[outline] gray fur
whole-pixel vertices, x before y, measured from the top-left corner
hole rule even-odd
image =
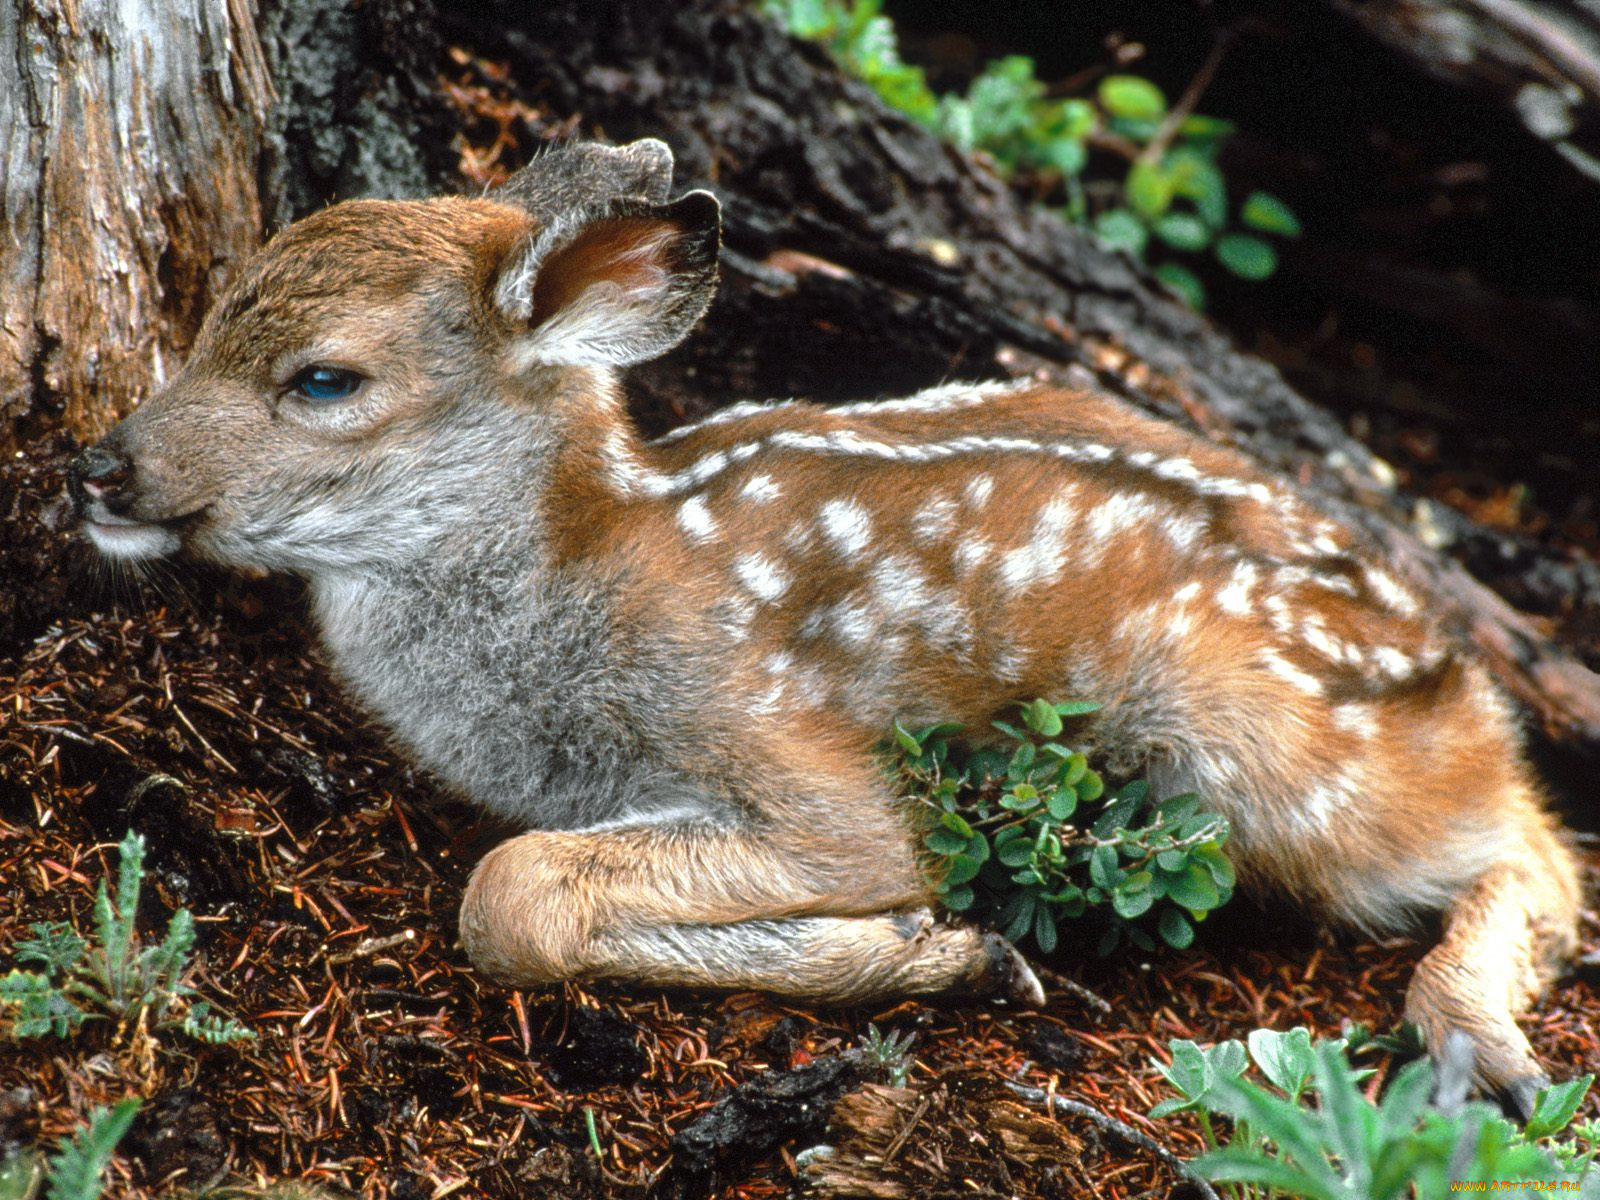
[[[646,138],[618,147],[586,142],[564,143],[536,157],[494,193],[495,200],[520,206],[546,222],[565,213],[622,198],[635,198],[653,204],[663,204],[670,193],[674,164],[671,150],[658,139]]]

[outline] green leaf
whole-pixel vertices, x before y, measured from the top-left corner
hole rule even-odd
[[[1185,872],[1169,879],[1167,883],[1167,894],[1170,899],[1188,909],[1205,911],[1217,907],[1221,899],[1219,892],[1209,873],[1200,864],[1191,864]]]
[[[1246,225],[1255,229],[1288,237],[1299,237],[1302,231],[1300,222],[1289,207],[1276,197],[1263,191],[1254,191],[1245,201],[1240,213],[1240,219]]]
[[[1211,241],[1214,232],[1197,214],[1189,212],[1168,212],[1154,223],[1154,231],[1161,240],[1178,250],[1189,251],[1203,250]]]
[[[1227,224],[1228,210],[1226,185],[1221,171],[1208,156],[1193,150],[1179,149],[1169,154],[1166,165],[1176,194],[1192,201],[1202,219],[1214,229],[1221,229]]]
[[[970,839],[974,832],[968,821],[958,813],[946,811],[940,814],[940,822],[948,830],[964,839]]]
[[[1246,1037],[1250,1055],[1267,1079],[1294,1100],[1303,1091],[1312,1074],[1314,1059],[1309,1031],[1303,1026],[1281,1033],[1267,1029],[1256,1029]]]
[[[1118,865],[1118,854],[1115,846],[1101,845],[1095,847],[1090,858],[1090,878],[1098,886],[1109,891],[1113,890],[1123,877],[1123,873]]]
[[[1087,770],[1076,786],[1075,790],[1080,799],[1086,801],[1096,801],[1103,795],[1105,790],[1103,780],[1094,770]]]
[[[98,1200],[102,1192],[102,1176],[114,1153],[118,1143],[129,1129],[140,1106],[139,1098],[127,1098],[108,1110],[102,1107],[94,1108],[87,1127],[76,1135],[62,1138],[57,1153],[50,1158],[50,1200]]]
[[[1029,741],[1019,745],[1013,754],[1007,769],[1008,778],[1019,780],[1024,780],[1037,759],[1037,749],[1033,742]]]
[[[1134,163],[1127,175],[1124,186],[1124,194],[1130,208],[1144,218],[1152,221],[1164,214],[1170,205],[1174,196],[1174,185],[1168,174],[1160,166],[1140,160]]]
[[[1190,853],[1187,849],[1170,849],[1159,853],[1156,857],[1156,863],[1162,870],[1176,874],[1181,872],[1188,866]]]
[[[1113,248],[1124,249],[1137,258],[1143,251],[1148,241],[1148,231],[1143,222],[1132,212],[1121,208],[1104,211],[1095,219],[1094,230],[1101,240]]]
[[[1006,907],[1011,913],[1004,930],[1005,937],[1012,942],[1020,942],[1032,928],[1037,902],[1035,895],[1030,892],[1019,892],[1014,895]],[[1001,916],[1005,920],[1005,910]]]
[[[1186,949],[1193,943],[1195,934],[1193,926],[1181,910],[1171,907],[1165,907],[1157,920],[1158,931],[1166,944],[1176,949]]]
[[[1167,1082],[1187,1100],[1198,1100],[1205,1096],[1214,1079],[1205,1051],[1196,1043],[1188,1039],[1174,1039],[1169,1042],[1172,1063],[1166,1065],[1154,1057],[1150,1061]]]
[[[1230,234],[1222,237],[1216,242],[1215,251],[1216,257],[1229,271],[1241,278],[1253,281],[1261,281],[1271,276],[1277,268],[1277,256],[1271,245],[1251,235],[1239,234]]]
[[[1055,710],[1060,717],[1069,718],[1088,714],[1099,711],[1103,706],[1100,702],[1093,701],[1078,700],[1059,703],[1054,705]]]
[[[1217,141],[1225,138],[1232,134],[1236,127],[1233,122],[1223,119],[1196,114],[1186,118],[1178,128],[1181,137],[1210,141]]]
[[[50,975],[66,973],[81,959],[87,944],[68,922],[31,923],[30,929],[34,936],[17,942],[13,952],[17,962],[36,962],[45,966]]]
[[[1191,852],[1192,859],[1199,862],[1206,867],[1217,887],[1224,892],[1231,892],[1236,882],[1235,870],[1229,858],[1216,842],[1206,842],[1195,847]]]
[[[932,831],[924,838],[925,845],[937,854],[948,856],[964,852],[970,840],[948,829],[940,828]]]
[[[1148,912],[1154,903],[1155,898],[1147,887],[1131,891],[1125,887],[1120,887],[1113,893],[1112,902],[1114,911],[1125,920],[1133,920]]]
[[[1050,955],[1057,947],[1057,926],[1053,915],[1046,906],[1041,905],[1036,907],[1033,931],[1035,942],[1042,953]]]
[[[921,740],[905,729],[897,718],[892,725],[894,739],[901,750],[907,755],[913,757],[920,756],[923,748]]]
[[[1587,1094],[1595,1076],[1587,1074],[1566,1082],[1552,1085],[1538,1092],[1534,1114],[1526,1123],[1523,1132],[1528,1139],[1537,1139],[1551,1136],[1565,1129],[1570,1122]]]
[[[1059,822],[1068,821],[1073,815],[1076,810],[1078,799],[1075,791],[1070,788],[1062,787],[1049,796],[1046,806],[1051,818]]]
[[[1035,733],[1045,737],[1054,737],[1061,733],[1063,727],[1061,717],[1047,700],[1036,699],[1021,706],[1024,721],[1028,728]]]
[[[974,890],[969,886],[961,885],[956,887],[950,888],[943,893],[941,902],[945,908],[953,912],[964,912],[971,908],[975,899]]]
[[[1159,88],[1147,79],[1130,75],[1110,75],[1102,80],[1098,89],[1098,95],[1101,103],[1107,111],[1115,116],[1139,120],[1158,120],[1165,115],[1167,108],[1165,97]]]
[[[1274,1189],[1286,1197],[1300,1197],[1306,1200],[1349,1200],[1355,1193],[1345,1193],[1339,1186],[1287,1163],[1270,1158],[1263,1150],[1252,1146],[1229,1145],[1202,1155],[1191,1163],[1194,1169],[1211,1182],[1238,1182],[1260,1184]]]
[[[981,864],[974,856],[967,854],[951,856],[943,881],[947,887],[955,887],[969,882],[977,876]]]
[[[997,851],[997,858],[1004,865],[1011,868],[1017,868],[1030,864],[1035,852],[1034,844],[1031,839],[1019,838],[1001,845]]]
[[[1052,140],[1046,144],[1040,156],[1044,164],[1055,169],[1065,176],[1074,177],[1082,172],[1088,161],[1088,152],[1082,141],[1072,137],[1061,137]]]

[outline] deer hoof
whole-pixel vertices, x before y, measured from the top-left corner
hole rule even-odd
[[[1038,977],[1017,949],[1008,941],[997,934],[985,934],[984,944],[989,956],[996,993],[1020,1005],[1031,1008],[1043,1008],[1046,1001],[1045,991]]]

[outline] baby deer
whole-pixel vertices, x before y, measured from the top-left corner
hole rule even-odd
[[[135,561],[184,549],[210,562],[303,575],[332,667],[417,761],[481,805],[526,827],[479,864],[464,895],[460,934],[477,967],[516,987],[569,979],[763,990],[825,1003],[992,990],[1040,1003],[1035,976],[998,936],[931,920],[916,831],[871,752],[892,724],[956,720],[975,730],[1033,696],[1102,701],[1086,736],[1116,764],[1142,767],[1162,795],[1194,789],[1230,819],[1241,878],[1350,926],[1383,933],[1445,913],[1444,938],[1420,964],[1406,1006],[1433,1045],[1457,1028],[1472,1039],[1480,1081],[1526,1104],[1542,1075],[1516,1022],[1575,943],[1576,870],[1521,761],[1516,730],[1496,687],[1362,541],[1237,454],[1141,415],[1108,396],[1032,384],[953,385],[882,403],[740,405],[647,444],[627,424],[615,369],[659,356],[686,336],[713,297],[719,240],[718,203],[703,191],[668,201],[673,159],[659,141],[615,149],[583,144],[546,154],[489,198],[342,202],[286,228],[247,266],[208,318],[183,373],[75,462],[71,483],[90,538],[106,555]],[[1066,575],[1098,570],[1095,592],[1054,588]]]

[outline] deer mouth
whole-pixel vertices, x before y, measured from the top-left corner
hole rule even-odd
[[[83,512],[83,528],[89,539],[101,553],[113,558],[131,561],[164,557],[176,552],[183,543],[185,530],[205,512],[203,506],[188,513],[158,520],[142,519],[112,512],[99,503],[90,503]]]

